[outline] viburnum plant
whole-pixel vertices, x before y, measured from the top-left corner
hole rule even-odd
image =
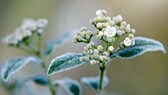
[[[91,65],[95,65],[98,66],[99,71],[100,71],[98,76],[96,77],[85,77],[81,78],[81,83],[88,87],[89,88],[96,91],[98,94],[102,94],[104,95],[104,90],[103,92],[104,87],[108,84],[108,79],[106,75],[106,72],[107,68],[111,61],[117,57],[126,59],[129,58],[133,58],[145,53],[145,52],[152,51],[163,51],[161,52],[166,53],[164,46],[160,42],[150,38],[140,37],[135,37],[135,29],[134,29],[123,19],[121,15],[116,16],[112,18],[107,16],[107,14],[106,10],[100,10],[96,11],[96,17],[90,20],[90,24],[94,26],[96,30],[90,31],[85,27],[82,27],[79,32],[74,37],[74,43],[85,43],[86,45],[82,53],[69,53],[59,56],[52,60],[48,69],[48,75],[50,75],[77,67],[83,64],[90,63]]]
[[[18,92],[21,92],[21,88],[24,87],[24,83],[26,86],[26,82],[30,81],[31,80],[38,84],[42,86],[48,86],[49,89],[52,95],[56,95],[58,93],[56,92],[58,87],[62,87],[71,95],[80,95],[81,93],[81,87],[79,83],[77,81],[67,77],[62,79],[53,81],[46,73],[47,71],[47,67],[48,57],[53,51],[53,49],[57,47],[72,37],[75,32],[68,32],[62,33],[59,37],[48,42],[47,41],[46,45],[44,49],[42,45],[42,40],[44,32],[44,28],[47,26],[48,22],[46,19],[40,19],[36,20],[30,19],[24,19],[21,26],[16,29],[16,31],[6,36],[2,41],[10,47],[11,47],[27,52],[27,53],[32,56],[24,56],[11,58],[5,62],[4,66],[2,68],[1,74],[2,78],[1,82],[4,88],[13,95],[18,95]],[[23,77],[19,77],[11,78],[14,74],[24,67],[27,64],[31,62],[36,63],[37,65],[41,67],[42,70],[44,70],[44,74],[34,74],[30,76]],[[24,92],[24,95],[42,95],[40,94],[36,93],[26,94],[31,92],[29,92]],[[33,89],[33,87],[28,86],[29,89]],[[35,67],[31,69],[36,69],[36,67]],[[33,90],[28,90],[31,91]]]

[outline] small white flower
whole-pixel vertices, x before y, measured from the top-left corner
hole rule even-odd
[[[128,37],[126,38],[125,38],[124,42],[123,40],[124,45],[128,47],[129,46],[131,46],[132,42],[132,40]]]
[[[106,32],[105,30],[104,35],[106,35],[108,37],[114,37],[116,35],[117,29],[114,27],[109,26],[106,28]]]
[[[109,49],[108,50],[112,52],[114,49],[114,48],[115,47],[111,46],[107,48]]]

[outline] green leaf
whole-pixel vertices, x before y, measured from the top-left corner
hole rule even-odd
[[[58,38],[54,39],[47,43],[44,51],[44,55],[47,55],[51,54],[52,50],[58,47],[63,44],[71,38],[73,37],[73,36],[77,31],[78,30],[74,30],[70,32],[65,32],[60,35],[59,36]]]
[[[59,56],[52,60],[49,66],[47,74],[50,75],[61,72],[66,70],[70,70],[69,69],[77,67],[81,65],[82,63],[81,61],[80,63],[80,58],[82,55],[83,54],[71,53],[66,53],[68,54],[64,54],[60,56]]]
[[[81,83],[85,85],[87,87],[93,90],[97,90],[96,91],[98,90],[99,82],[99,76],[95,77],[85,77],[81,78]],[[104,76],[103,81],[103,89],[106,85],[107,87],[107,85],[109,81],[107,77],[108,76]]]
[[[38,58],[34,57],[14,57],[16,58],[12,58],[8,60],[5,64],[2,69],[1,75],[3,80],[6,81],[14,74],[22,68],[27,64],[31,62],[32,61],[38,64],[40,63],[40,60]]]
[[[54,83],[54,85],[58,86],[58,85],[62,87],[71,95],[81,95],[82,91],[81,86],[78,81],[70,79],[71,78],[62,78],[64,79],[56,80]]]
[[[133,58],[140,55],[144,54],[145,52],[160,51],[162,51],[165,55],[166,51],[164,47],[161,42],[157,41],[153,39],[142,37],[135,37],[135,45],[127,48],[125,48],[111,55],[111,58],[119,57],[122,58]]]

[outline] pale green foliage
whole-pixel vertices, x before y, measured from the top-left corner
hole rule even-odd
[[[49,66],[47,74],[50,75],[60,72],[71,69],[72,68],[79,66],[83,63],[79,61],[81,60],[79,60],[82,55],[81,54],[73,53],[69,53],[59,56],[52,60],[50,66]]]
[[[164,47],[160,42],[153,39],[142,37],[135,37],[135,45],[127,48],[122,49],[119,51],[111,55],[111,58],[119,57],[122,58],[132,58],[140,55],[145,53],[146,52],[159,51],[163,51],[161,52],[166,53],[166,51]]]
[[[24,66],[32,61],[36,63],[39,63],[40,62],[38,58],[34,57],[18,57],[16,58],[12,58],[8,60],[5,64],[2,69],[1,76],[2,74],[2,79],[5,81],[7,81],[9,77],[10,77],[14,74],[19,70],[24,67]]]

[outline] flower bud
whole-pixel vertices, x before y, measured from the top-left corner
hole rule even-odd
[[[81,27],[81,29],[79,30],[83,31],[87,31],[87,28],[85,27]]]
[[[102,37],[104,34],[101,30],[98,35]]]
[[[135,34],[135,29],[131,29],[131,33]]]
[[[105,56],[109,56],[109,53],[108,52],[104,52],[103,55]]]
[[[83,62],[85,61],[85,58],[84,57],[80,57],[80,61]]]
[[[86,39],[90,39],[90,35],[87,34],[86,37]]]
[[[93,65],[95,65],[97,63],[96,60],[90,60],[90,64]]]
[[[93,47],[89,44],[88,43],[86,47],[88,48],[86,49],[91,49]]]
[[[94,22],[92,18],[90,21],[90,24],[94,24]]]
[[[118,22],[122,22],[123,20],[122,16],[120,15],[118,15],[117,18]]]
[[[89,61],[89,57],[87,56],[85,56],[84,59],[87,63]]]
[[[99,57],[100,61],[104,61],[104,57],[102,56]]]
[[[96,13],[97,16],[104,16],[102,14],[102,10],[97,10]]]
[[[104,48],[100,45],[96,48],[100,51],[104,50],[102,49]]]
[[[125,39],[123,42],[126,47],[131,46],[132,42],[130,38],[128,37],[126,38]]]
[[[119,36],[123,35],[123,31],[119,30],[117,32],[118,37]]]
[[[114,47],[113,46],[109,46],[108,49],[111,53],[114,49]]]
[[[102,28],[102,23],[98,22],[100,23],[97,23],[96,27],[98,28]]]
[[[78,36],[77,39],[78,41],[82,41],[83,38],[80,36]]]
[[[121,22],[121,25],[126,26],[126,21],[122,21],[124,22]]]
[[[115,25],[114,21],[111,21],[109,22],[110,26],[114,26]]]
[[[101,12],[104,16],[108,13],[107,12],[106,10],[102,10]]]
[[[96,20],[96,22],[102,22],[103,20],[104,19],[100,16],[98,16]]]
[[[130,39],[134,38],[134,35],[133,34],[129,34],[128,36]]]
[[[130,27],[126,27],[125,31],[126,29],[126,33],[127,31],[128,33],[132,30],[131,29]]]

